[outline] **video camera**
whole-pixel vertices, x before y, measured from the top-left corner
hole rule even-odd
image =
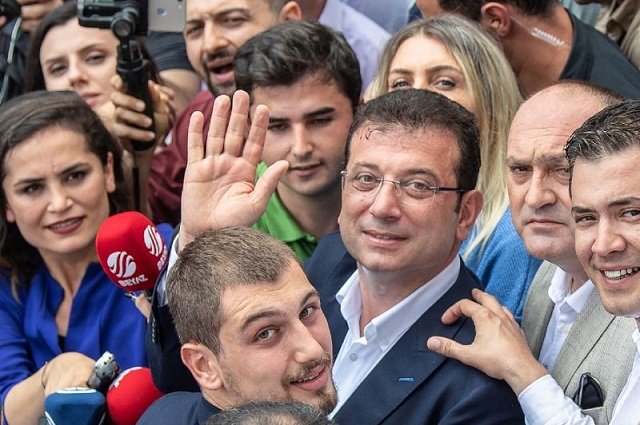
[[[20,5],[14,0],[0,0],[0,16],[5,16],[7,22],[12,20],[20,15]]]

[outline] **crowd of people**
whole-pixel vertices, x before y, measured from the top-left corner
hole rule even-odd
[[[109,352],[124,371],[149,367],[156,396],[127,423],[204,425],[209,424],[555,424],[640,425],[640,206],[640,68],[640,0],[574,0],[576,4],[600,3],[599,19],[584,23],[557,0],[369,0],[186,0],[184,33],[155,32],[126,39],[116,30],[88,27],[77,17],[82,5],[72,0],[17,0],[18,15],[10,17],[2,0],[0,110],[0,294],[0,424],[54,423],[46,400],[71,388],[92,386],[102,354]],[[130,294],[115,286],[97,261],[96,234],[108,216],[135,209],[156,223],[168,248],[168,263],[150,291]],[[139,54],[146,102],[129,91],[131,82],[123,72],[123,55]],[[119,425],[106,400],[107,421]]]

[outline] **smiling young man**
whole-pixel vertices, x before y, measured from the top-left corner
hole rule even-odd
[[[155,403],[140,420],[138,424],[203,424],[210,415],[251,401],[300,401],[314,406],[327,413],[336,405],[336,395],[331,376],[332,345],[327,322],[320,308],[319,295],[306,278],[293,252],[285,245],[258,231],[246,228],[226,228],[221,230],[204,233],[183,249],[180,258],[172,269],[167,284],[167,293],[176,328],[182,342],[181,353],[182,360],[198,383],[201,393],[180,392],[169,394]]]

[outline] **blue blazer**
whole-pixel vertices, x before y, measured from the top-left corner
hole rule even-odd
[[[479,288],[480,284],[474,274],[462,265],[458,279],[449,291],[418,319],[371,372],[336,414],[334,420],[340,425],[414,424],[524,424],[524,419],[517,398],[510,388],[502,381],[495,380],[473,368],[426,349],[426,341],[431,336],[443,336],[465,344],[471,343],[475,336],[474,324],[468,319],[461,320],[450,326],[443,325],[440,319],[446,309],[462,298],[470,298],[472,288]],[[340,312],[340,306],[335,297],[336,293],[356,269],[356,261],[347,253],[338,232],[323,238],[305,268],[308,277],[320,293],[324,312],[327,317],[333,340],[334,359],[338,352],[347,330],[347,325]]]

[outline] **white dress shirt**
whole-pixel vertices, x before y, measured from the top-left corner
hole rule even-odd
[[[532,383],[517,396],[524,412],[527,424],[532,425],[593,425],[594,421],[591,417],[582,414],[581,409],[569,398],[565,396],[563,390],[550,375],[545,375]],[[632,371],[616,403],[610,425],[640,425],[640,336],[637,328],[633,334],[634,341],[638,347]]]
[[[336,295],[336,299],[340,303],[341,313],[348,325],[348,329],[337,357],[334,362],[333,377],[338,393],[338,404],[330,416],[332,417],[338,411],[377,364],[413,324],[439,299],[450,289],[458,278],[461,262],[457,255],[454,260],[439,274],[390,309],[373,319],[365,326],[363,335],[360,334],[360,319],[362,308],[362,302],[359,277],[357,271],[349,278]]]
[[[636,425],[640,424],[640,332],[637,328],[633,334],[633,340],[636,344],[637,350],[632,370],[628,380],[619,396],[615,406],[612,418],[611,425]]]
[[[547,327],[545,335],[539,356],[539,360],[547,370],[551,371],[555,364],[558,355],[563,345],[570,330],[586,304],[594,288],[593,284],[589,279],[579,288],[574,293],[570,293],[571,282],[572,277],[564,271],[558,267],[553,275],[550,286],[548,290],[548,294],[554,305],[553,311]]]

